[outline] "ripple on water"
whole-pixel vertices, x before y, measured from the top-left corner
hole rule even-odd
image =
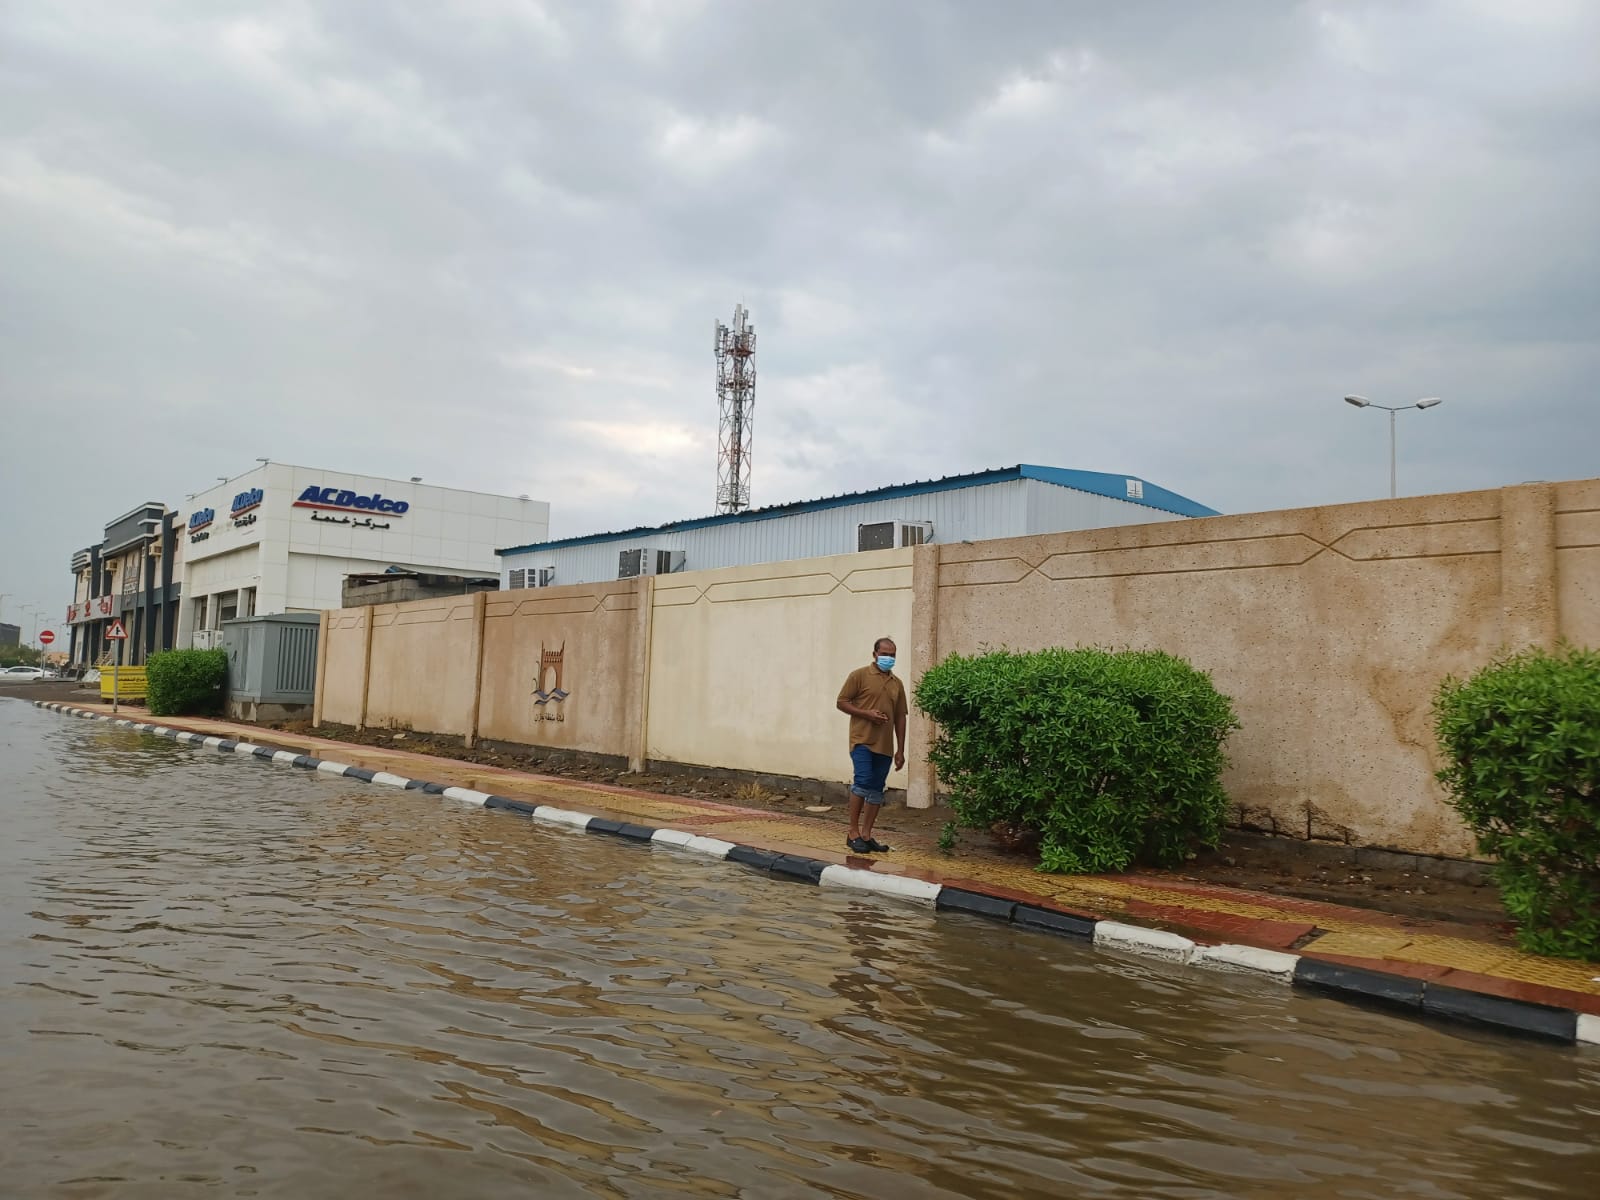
[[[216,1193],[263,1197],[501,1195],[581,1196],[1176,1197],[1591,1195],[1600,1170],[1595,1055],[1421,1026],[1266,985],[1101,954],[1043,935],[756,876],[649,846],[587,836],[420,796],[193,750],[163,739],[0,702],[0,793],[10,834],[0,851],[5,1146],[0,1161],[12,1195],[85,1197]]]

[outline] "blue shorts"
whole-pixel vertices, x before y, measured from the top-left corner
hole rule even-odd
[[[875,753],[867,746],[858,744],[852,748],[851,753],[854,775],[851,792],[868,804],[881,805],[884,800],[884,789],[893,760],[892,756]]]

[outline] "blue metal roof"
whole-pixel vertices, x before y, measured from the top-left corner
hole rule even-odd
[[[1024,479],[1032,479],[1188,517],[1219,516],[1218,511],[1135,476],[1022,464],[1015,466],[771,506],[745,511],[567,538],[496,550],[497,556],[586,545],[656,533],[680,532],[694,529],[767,520],[872,501],[894,499]],[[1142,499],[1127,496],[1127,481],[1136,480],[1142,484]]]

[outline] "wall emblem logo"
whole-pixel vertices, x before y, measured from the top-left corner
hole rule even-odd
[[[564,642],[556,650],[547,650],[541,642],[539,668],[533,693],[536,711],[535,721],[565,721],[564,702],[570,693],[563,688]]]
[[[360,495],[350,490],[313,485],[306,487],[292,506],[335,511],[402,515],[409,510],[409,502],[382,497],[381,494]]]
[[[264,500],[264,489],[256,488],[242,492],[234,497],[230,509],[230,517],[236,521],[260,507]]]

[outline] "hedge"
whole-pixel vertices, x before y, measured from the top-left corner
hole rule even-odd
[[[227,669],[227,653],[223,649],[163,651],[150,657],[147,663],[147,706],[152,715],[209,715],[221,712]]]
[[[971,657],[953,655],[926,672],[915,689],[915,702],[938,726],[930,756],[962,826],[993,830],[1014,839],[1020,830],[1037,841],[1041,869],[1062,872],[1118,872],[1139,861],[1172,866],[1202,847],[1217,846],[1228,804],[1221,782],[1226,737],[1239,726],[1230,699],[1217,691],[1206,673],[1165,652],[1054,648],[1031,652],[998,651]]]
[[[1438,775],[1453,806],[1475,834],[1479,851],[1497,860],[1492,869],[1507,911],[1517,921],[1519,944],[1533,953],[1600,960],[1600,652],[1565,646],[1554,652],[1529,650],[1499,659],[1466,680],[1444,679],[1435,697],[1435,729],[1447,765]]]

